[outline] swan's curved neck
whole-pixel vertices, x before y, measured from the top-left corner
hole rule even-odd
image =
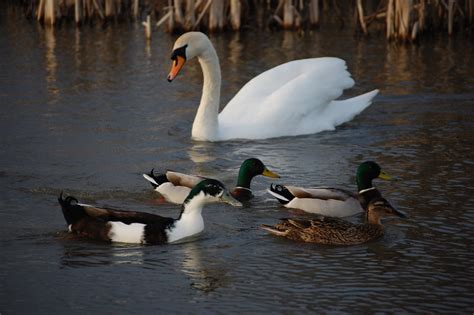
[[[218,57],[214,48],[210,43],[208,49],[198,57],[203,73],[203,90],[200,104],[192,128],[192,137],[197,140],[217,140],[218,134],[218,113],[220,100],[221,78],[221,74]]]

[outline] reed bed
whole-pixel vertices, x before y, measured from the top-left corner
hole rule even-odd
[[[84,23],[132,20],[141,21],[145,28],[147,38],[151,38],[153,29],[162,28],[169,32],[179,32],[197,30],[205,30],[209,32],[240,31],[251,29],[284,29],[301,31],[317,28],[323,29],[328,23],[336,22],[342,27],[349,25],[358,33],[368,36],[372,32],[385,32],[387,40],[408,41],[415,41],[420,35],[441,32],[451,35],[458,31],[466,31],[472,35],[474,8],[474,0],[356,0],[348,1],[326,0],[22,0],[15,3],[22,3],[27,16],[34,18],[46,26],[53,26],[65,20],[73,20],[79,28]]]

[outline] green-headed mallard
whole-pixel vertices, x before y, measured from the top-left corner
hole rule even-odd
[[[341,217],[353,215],[364,211],[371,200],[377,197],[381,197],[381,193],[372,185],[372,180],[378,178],[387,180],[392,178],[384,172],[377,163],[371,161],[367,161],[360,164],[356,172],[356,180],[358,188],[358,193],[354,193],[344,189],[329,187],[323,187],[307,188],[285,185],[271,185],[268,191],[272,195],[287,208],[299,209],[311,213],[316,213],[328,216]]]
[[[193,186],[206,178],[204,177],[196,175],[191,175],[170,171],[163,174],[155,175],[152,170],[149,174],[143,174],[144,178],[148,180],[153,186],[155,191],[159,192],[167,201],[178,204],[181,204],[184,200]],[[230,192],[232,196],[241,202],[249,201],[253,196],[250,186],[252,179],[258,175],[275,178],[279,178],[279,175],[271,171],[264,165],[262,161],[256,158],[248,158],[241,165],[237,179],[237,184]]]
[[[200,233],[204,230],[204,221],[201,213],[204,205],[211,202],[221,201],[229,203],[235,206],[241,206],[241,203],[234,199],[220,181],[210,179],[206,179],[195,186],[184,200],[179,217],[175,219],[142,212],[128,211],[97,207],[79,203],[76,198],[69,196],[63,199],[62,193],[58,199],[70,232],[85,238],[113,242],[148,244],[160,244],[176,242]]]
[[[282,219],[281,223],[274,226],[262,225],[262,228],[274,235],[285,237],[292,240],[306,242],[333,245],[352,245],[364,243],[378,238],[383,235],[383,226],[381,222],[381,217],[392,216],[404,217],[404,215],[391,206],[386,199],[380,197],[371,200],[367,206],[366,222],[362,224],[355,224],[339,218],[320,216],[310,220],[294,219]]]

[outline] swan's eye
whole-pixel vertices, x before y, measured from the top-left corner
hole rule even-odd
[[[179,56],[185,59],[186,61],[186,49],[188,45],[187,44],[181,47],[176,49],[172,52],[171,59],[177,62],[178,56]]]

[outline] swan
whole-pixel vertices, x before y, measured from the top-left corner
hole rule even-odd
[[[378,90],[373,91],[345,100],[334,100],[342,95],[343,90],[353,86],[354,82],[348,71],[344,60],[333,57],[314,58],[291,61],[275,67],[260,74],[244,85],[219,114],[221,82],[221,73],[218,56],[209,38],[202,32],[188,32],[180,36],[174,44],[171,58],[172,64],[167,81],[172,82],[187,61],[197,57],[203,72],[203,88],[201,100],[192,127],[192,139],[200,141],[223,141],[233,139],[264,139],[278,137],[311,134],[326,130],[333,130],[339,125],[350,120],[370,105]]]

